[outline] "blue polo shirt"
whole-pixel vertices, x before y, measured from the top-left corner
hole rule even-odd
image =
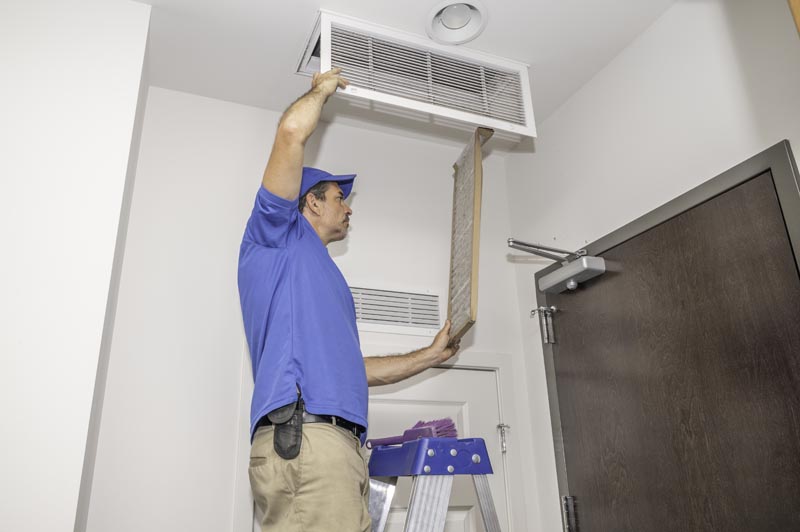
[[[298,386],[310,413],[336,415],[367,428],[368,387],[356,323],[355,309],[351,293],[345,279],[312,226],[298,210],[298,200],[286,200],[260,187],[240,248],[238,275],[239,292],[245,331],[250,351],[255,385],[251,407],[251,438],[256,422],[268,412],[295,401]]]

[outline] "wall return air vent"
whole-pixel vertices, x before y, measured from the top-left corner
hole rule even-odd
[[[527,65],[466,49],[439,44],[415,35],[383,27],[322,10],[298,67],[298,73],[311,74],[339,67],[350,85],[339,93],[426,114],[522,136],[536,137]]]
[[[418,335],[435,335],[440,327],[439,300],[438,295],[430,293],[415,293],[359,287],[350,287],[355,306],[357,323],[360,330]]]

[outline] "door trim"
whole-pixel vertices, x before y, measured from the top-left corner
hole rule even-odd
[[[509,355],[468,350],[458,353],[455,359],[436,367],[486,371],[494,372],[498,397],[498,420],[511,426],[507,439],[508,448],[507,453],[502,455],[501,464],[492,464],[495,469],[504,469],[506,499],[505,504],[508,517],[509,531],[526,530],[525,524],[540,517],[531,513],[531,505],[525,505],[526,479],[524,475],[522,456],[524,437],[518,429],[514,435],[514,428],[521,428],[520,420],[529,418],[527,410],[520,413],[512,376],[522,369],[516,367],[518,359]],[[475,435],[486,439],[500,437],[499,431],[492,435]],[[496,505],[501,503],[495,500]]]
[[[784,140],[614,231],[585,246],[588,255],[598,255],[631,239],[767,171],[771,171],[796,265],[800,265],[800,183],[797,166],[788,140]],[[552,344],[543,344],[545,371],[553,435],[559,495],[569,495],[570,490],[566,469],[561,421],[558,399]],[[541,277],[559,268],[561,264],[553,264],[535,274],[536,298],[538,307],[549,306],[547,295],[538,289],[538,282]]]

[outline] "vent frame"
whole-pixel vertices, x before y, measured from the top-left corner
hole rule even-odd
[[[536,132],[527,64],[469,49],[440,44],[415,35],[320,9],[314,27],[298,66],[297,73],[310,75],[316,72],[330,70],[332,63],[332,35],[334,26],[356,33],[441,56],[449,60],[465,62],[476,66],[500,70],[519,76],[519,105],[524,123],[520,123],[405,97],[351,84],[337,93],[350,98],[364,99],[429,115],[438,116],[464,123],[485,127],[519,136],[536,137]],[[312,51],[318,47],[319,55],[315,56]]]

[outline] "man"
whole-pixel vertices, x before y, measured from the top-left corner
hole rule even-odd
[[[352,211],[346,202],[356,175],[333,175],[321,170],[303,167],[304,145],[317,126],[324,103],[340,87],[348,86],[339,68],[313,76],[311,90],[292,104],[281,118],[259,192],[240,247],[239,288],[245,329],[251,354],[255,384],[251,412],[252,447],[249,472],[254,498],[264,512],[261,530],[278,532],[323,531],[352,532],[369,530],[367,466],[362,448],[367,426],[368,386],[397,382],[443,362],[455,354],[459,345],[450,345],[448,321],[429,347],[403,355],[364,358],[361,354],[352,297],[343,276],[327,252],[327,244],[346,238]]]

